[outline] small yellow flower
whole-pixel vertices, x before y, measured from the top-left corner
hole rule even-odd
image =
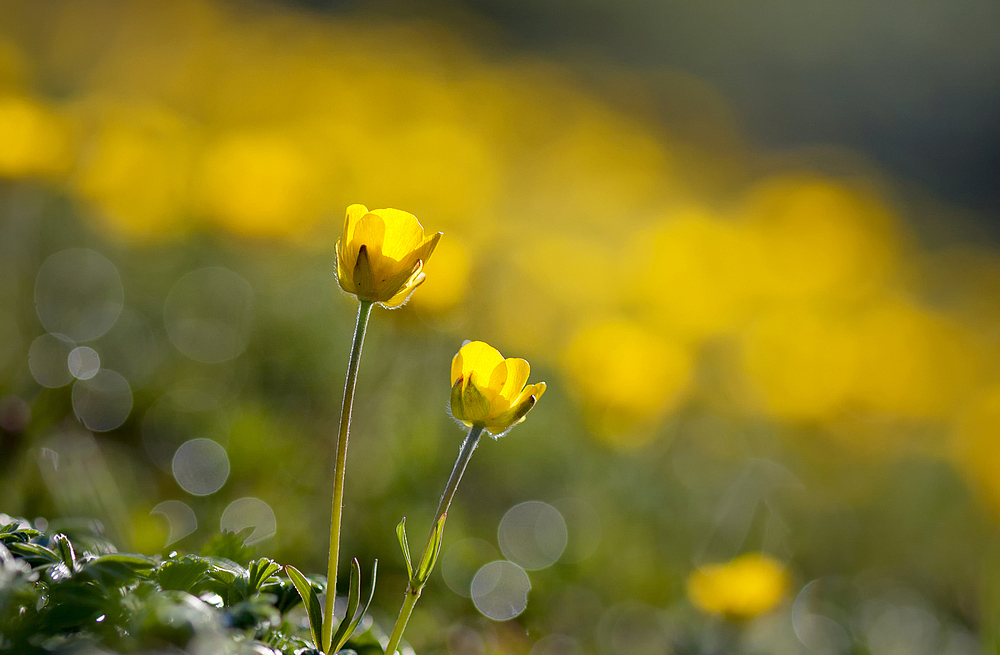
[[[499,434],[521,421],[546,389],[545,383],[541,382],[525,386],[531,368],[526,360],[518,358],[504,358],[499,351],[479,340],[465,343],[453,359],[451,371],[452,388],[451,397],[451,407],[454,417],[469,426],[480,426],[494,434]]]
[[[363,300],[380,303],[388,308],[402,305],[411,293],[424,279],[423,264],[430,256],[443,233],[439,232],[425,238],[423,228],[414,215],[397,209],[380,209],[369,211],[364,205],[354,204],[347,208],[343,237],[337,241],[338,279],[341,288]]]
[[[692,603],[704,612],[723,615],[731,619],[748,619],[771,610],[784,598],[788,589],[788,576],[783,566],[772,558],[759,553],[746,553],[726,563],[707,565],[693,572],[687,579],[687,594]]]

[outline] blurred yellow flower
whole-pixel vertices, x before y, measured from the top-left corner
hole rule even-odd
[[[782,565],[769,556],[758,553],[748,553],[739,556],[729,562],[704,566],[693,572],[687,579],[687,594],[692,603],[703,612],[723,615],[731,619],[748,619],[771,610],[785,597],[789,583],[787,573]]]
[[[695,356],[690,347],[631,321],[612,319],[587,324],[581,327],[570,337],[561,357],[562,368],[586,413],[590,427],[601,437],[620,447],[640,447],[652,433],[635,429],[656,421],[666,412],[680,405],[691,382]]]
[[[423,228],[414,215],[395,209],[380,209],[369,211],[364,205],[354,204],[347,208],[343,236],[337,243],[338,270],[337,275],[340,286],[349,293],[357,295],[360,299],[380,303],[388,307],[397,307],[404,303],[410,294],[424,279],[423,264],[430,256],[442,235],[441,231],[425,238]]]
[[[465,300],[469,287],[471,264],[468,247],[449,234],[449,238],[435,249],[434,259],[430,266],[431,280],[423,286],[420,294],[413,299],[414,307],[429,313],[445,313],[459,305]],[[428,271],[428,262],[424,263],[423,273]]]
[[[504,358],[499,351],[479,340],[465,343],[452,361],[451,376],[452,383],[451,406],[453,416],[470,426],[481,426],[494,434],[501,433],[522,420],[546,389],[545,382],[525,386],[531,368],[526,360],[518,358]]]
[[[0,98],[0,157],[0,177],[14,178],[62,173],[69,166],[71,157],[66,126],[52,110],[27,97],[9,96]]]
[[[223,137],[206,149],[197,179],[204,211],[232,232],[257,237],[290,236],[307,234],[320,214],[320,203],[317,198],[319,182],[315,167],[298,143],[285,135],[268,133],[238,133]]]

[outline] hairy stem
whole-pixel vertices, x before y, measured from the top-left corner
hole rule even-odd
[[[443,515],[447,513],[471,457],[479,442],[484,428],[478,426],[473,426],[463,442],[442,496],[439,503],[425,547],[424,553],[418,561],[422,561],[430,549],[434,548],[434,528]],[[385,651],[386,655],[395,655],[397,649],[408,620],[426,582],[426,578],[419,580],[415,576],[409,582],[406,590],[402,607],[398,616],[391,636]]]
[[[334,478],[334,487],[332,504],[327,587],[323,617],[322,644],[317,644],[317,648],[326,654],[331,646],[333,631],[333,616],[335,603],[345,476],[348,442],[352,410],[357,376],[365,334],[373,302],[362,300],[359,307],[354,337],[346,380],[340,422]]]

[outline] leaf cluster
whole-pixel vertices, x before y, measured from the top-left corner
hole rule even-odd
[[[24,654],[108,652],[131,653],[184,651],[239,655],[312,655],[318,652],[309,630],[307,612],[295,611],[301,602],[298,586],[305,584],[315,598],[326,591],[325,579],[297,574],[296,584],[285,575],[282,565],[266,557],[256,558],[245,540],[251,530],[218,534],[197,555],[173,553],[165,557],[120,553],[94,529],[77,526],[65,532],[36,530],[25,520],[0,520],[0,653]],[[361,612],[344,621],[342,635],[337,635],[341,654],[382,655],[376,627]]]

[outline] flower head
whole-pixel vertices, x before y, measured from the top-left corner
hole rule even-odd
[[[414,215],[395,209],[377,209],[370,212],[364,205],[354,204],[347,208],[343,237],[337,241],[338,281],[342,289],[364,300],[380,303],[388,307],[396,307],[403,304],[411,293],[424,279],[423,264],[430,256],[442,235],[440,231],[425,238],[423,228]]]
[[[451,407],[454,417],[471,426],[480,426],[495,434],[499,434],[521,421],[545,391],[546,386],[544,381],[525,386],[531,368],[526,360],[518,358],[504,358],[499,351],[479,340],[465,343],[453,359],[451,371],[452,390],[451,397]]]
[[[772,558],[759,553],[747,553],[725,563],[704,566],[693,572],[687,580],[687,594],[693,604],[706,613],[721,614],[732,619],[747,619],[771,610],[784,598],[788,588],[788,576],[783,566]]]

